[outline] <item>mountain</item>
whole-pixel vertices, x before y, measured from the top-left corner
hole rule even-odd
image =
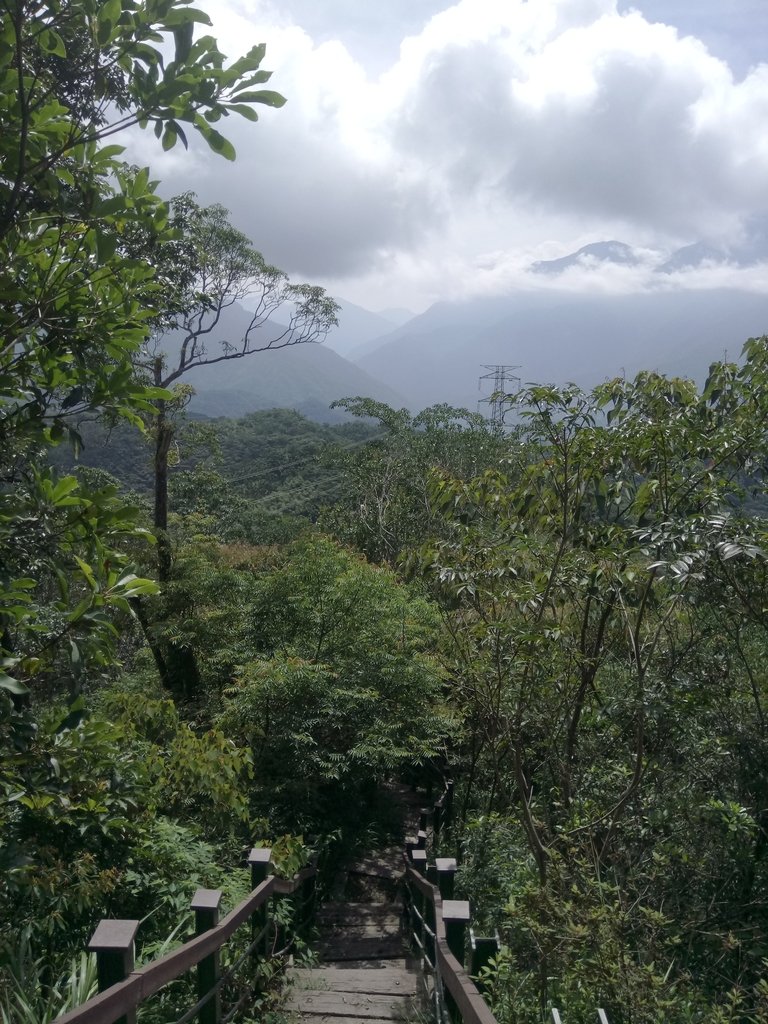
[[[383,314],[377,314],[344,300],[336,300],[341,307],[338,314],[339,325],[329,332],[325,345],[340,355],[346,357],[354,350],[368,341],[392,330],[400,322],[395,319],[387,317]]]
[[[672,253],[665,259],[659,255],[660,262],[654,269],[660,273],[671,273],[693,269],[708,264],[722,265],[730,263],[740,266],[750,266],[768,260],[768,241],[764,234],[755,228],[740,244],[725,248],[700,240],[682,247]],[[636,250],[622,242],[613,240],[593,243],[584,246],[575,252],[554,260],[538,261],[530,265],[531,272],[556,276],[571,268],[599,263],[629,266],[636,266],[643,262]]]
[[[571,380],[586,387],[619,374],[632,375],[644,368],[702,379],[710,362],[727,354],[735,359],[745,339],[768,332],[768,296],[726,289],[705,291],[648,291],[632,295],[573,294],[548,290],[438,304],[383,338],[358,360],[360,367],[407,397],[413,409],[441,401],[473,407],[481,396],[477,385],[486,365],[505,364],[520,367],[516,372],[522,380],[559,383]]]
[[[339,415],[329,410],[329,405],[338,398],[361,395],[373,397],[398,407],[405,402],[396,391],[324,345],[302,344],[265,351],[190,369],[181,379],[195,388],[189,408],[191,413],[211,417],[239,417],[254,411],[278,407],[294,409],[316,420],[331,421],[339,419]],[[225,311],[219,324],[206,341],[208,355],[214,358],[221,350],[221,343],[227,341],[236,345],[249,325],[251,314],[235,304]],[[282,325],[270,323],[256,332],[257,344],[266,345],[285,331]],[[180,334],[168,334],[162,341],[171,363],[181,341]]]
[[[394,307],[379,311],[378,315],[386,320],[399,327],[416,316],[413,312],[404,308]]]
[[[530,269],[535,273],[552,274],[558,274],[572,267],[581,265],[588,259],[595,261],[634,266],[639,262],[639,258],[632,247],[619,241],[612,240],[591,243],[582,247],[576,252],[555,260],[539,261],[532,264]]]
[[[723,250],[716,248],[704,242],[697,242],[678,249],[663,263],[655,268],[660,273],[670,273],[692,269],[707,263],[722,264],[729,262],[729,254]]]

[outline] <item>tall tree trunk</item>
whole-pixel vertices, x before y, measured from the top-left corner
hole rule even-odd
[[[158,578],[162,584],[170,579],[172,564],[170,541],[168,534],[168,454],[173,437],[173,427],[168,419],[165,399],[158,399],[157,404],[157,416],[155,422],[154,491],[154,517],[153,522],[158,548]],[[155,386],[162,387],[162,357],[157,357],[154,366]]]
[[[154,493],[154,531],[157,539],[158,579],[161,584],[169,583],[172,573],[172,551],[168,528],[168,456],[174,433],[173,423],[168,419],[166,401],[160,398],[157,402],[157,414],[155,422]],[[189,698],[199,691],[201,682],[194,651],[171,642],[167,642],[164,654],[155,641],[150,644],[163,685],[177,697]],[[163,360],[159,355],[154,361],[154,381],[156,386],[163,387]]]

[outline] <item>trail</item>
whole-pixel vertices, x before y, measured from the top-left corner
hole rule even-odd
[[[338,873],[333,886],[333,900],[326,903],[318,915],[320,936],[317,946],[319,965],[311,968],[294,968],[288,973],[291,987],[284,1007],[308,1024],[388,1024],[394,1021],[408,1021],[423,1009],[418,962],[409,959],[402,928],[402,899],[400,890],[403,842],[368,851],[363,857],[344,866]],[[403,838],[417,830],[420,804],[423,798],[399,784],[387,787],[401,812]]]

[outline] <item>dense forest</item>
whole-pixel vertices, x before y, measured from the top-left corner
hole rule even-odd
[[[0,354],[0,1021],[48,1022],[95,990],[94,964],[81,950],[102,916],[142,918],[140,958],[174,942],[195,888],[220,887],[229,906],[242,897],[246,882],[229,870],[252,844],[271,845],[277,869],[291,873],[309,854],[375,826],[377,785],[415,767],[455,777],[457,818],[446,843],[461,855],[458,889],[502,946],[485,982],[499,1024],[534,1024],[559,1004],[577,1021],[604,1005],[613,1024],[768,1022],[768,572],[764,508],[768,462],[768,337],[747,340],[739,362],[713,364],[704,385],[649,372],[584,390],[540,384],[497,397],[503,420],[440,404],[413,414],[364,397],[338,397],[345,422],[320,426],[289,410],[262,411],[238,420],[186,418],[186,369],[220,359],[269,359],[269,347],[320,341],[336,308],[320,288],[291,284],[230,224],[223,209],[202,210],[190,196],[162,202],[147,171],[124,164],[111,136],[128,125],[151,126],[166,149],[194,131],[226,159],[235,154],[213,123],[283,102],[266,84],[262,47],[227,65],[210,35],[192,43],[192,26],[208,19],[181,0],[5,5],[0,36],[0,272],[2,343]],[[206,325],[233,297],[233,281],[261,297],[243,336],[206,349]],[[174,1019],[174,991],[141,1018],[147,1022]],[[264,335],[270,315],[285,301],[292,311],[282,333]],[[174,61],[160,51],[174,39]]]

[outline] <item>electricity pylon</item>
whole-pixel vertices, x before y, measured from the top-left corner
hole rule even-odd
[[[478,402],[478,412],[481,404],[490,404],[490,419],[492,424],[500,426],[504,421],[504,402],[505,396],[511,390],[507,384],[512,384],[516,389],[520,384],[520,378],[512,372],[521,367],[515,365],[493,364],[483,364],[483,368],[490,372],[480,376],[477,389],[482,390],[484,380],[493,380],[493,390],[489,398],[481,398]]]

